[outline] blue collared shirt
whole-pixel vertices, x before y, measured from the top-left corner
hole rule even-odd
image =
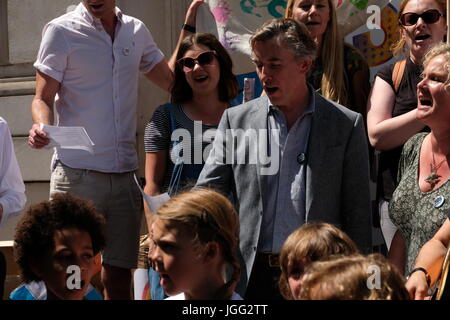
[[[263,217],[258,246],[258,251],[267,251],[279,253],[284,242],[290,234],[305,222],[306,160],[306,154],[311,126],[312,116],[315,110],[315,99],[312,88],[309,86],[310,96],[309,105],[288,131],[287,122],[281,110],[269,102],[268,109],[268,127],[269,143],[273,144],[279,141],[279,168],[274,175],[261,175],[263,195]]]

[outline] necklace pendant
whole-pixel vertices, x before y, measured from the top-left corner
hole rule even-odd
[[[436,184],[441,180],[439,179],[441,176],[437,174],[437,168],[432,164],[430,164],[430,175],[425,178],[425,181],[430,184],[432,189],[433,189]]]
[[[433,172],[425,179],[426,182],[430,184],[432,188],[436,185],[439,181],[440,176]]]

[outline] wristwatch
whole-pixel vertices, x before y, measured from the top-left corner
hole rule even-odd
[[[412,274],[418,271],[420,271],[424,272],[426,279],[426,280],[428,287],[430,287],[431,281],[430,275],[429,274],[425,268],[421,267],[416,267],[418,268],[414,268],[408,275],[406,279],[408,280]]]

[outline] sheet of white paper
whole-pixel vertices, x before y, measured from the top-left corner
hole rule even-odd
[[[140,185],[136,175],[134,175],[134,177],[135,181],[138,186],[141,193],[148,206],[153,214],[155,214],[160,207],[167,201],[171,198],[170,197],[167,192],[156,196],[150,196],[144,192]]]
[[[149,284],[148,269],[145,269],[139,268],[134,271],[133,275],[134,281],[134,299],[137,300],[148,300],[149,298]]]
[[[94,144],[88,135],[84,127],[65,127],[53,126],[41,124],[40,129],[46,132],[48,137],[52,141],[45,147],[48,148],[57,147],[63,149],[79,149],[94,153],[93,148]]]

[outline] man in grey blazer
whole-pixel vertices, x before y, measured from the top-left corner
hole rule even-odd
[[[264,24],[251,38],[252,58],[266,95],[239,106],[227,109],[221,120],[209,157],[197,182],[197,186],[210,187],[229,195],[234,201],[240,216],[240,235],[239,244],[242,272],[237,291],[247,299],[280,299],[277,286],[279,271],[277,258],[284,241],[290,233],[306,222],[311,221],[329,222],[339,227],[351,237],[363,252],[371,251],[371,212],[370,207],[368,150],[362,116],[321,96],[305,80],[315,57],[316,47],[305,26],[290,19],[274,19]]]

